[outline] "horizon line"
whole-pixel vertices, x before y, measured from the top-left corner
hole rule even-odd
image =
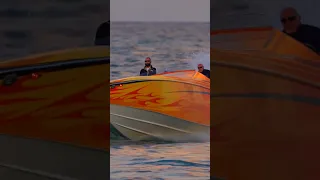
[[[110,20],[111,24],[113,22],[131,22],[135,23],[133,22],[140,23],[146,23],[144,22],[148,23],[152,23],[150,22],[155,23],[210,23],[210,21],[142,21],[134,20],[136,21],[126,20],[122,20],[118,21],[120,20],[114,21]]]

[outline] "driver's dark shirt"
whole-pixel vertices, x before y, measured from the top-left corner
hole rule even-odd
[[[204,69],[201,73],[210,79],[210,70]]]
[[[149,71],[146,70],[145,67],[142,69],[141,68],[140,75],[141,76],[151,76],[156,74],[156,68],[152,66],[151,65]]]
[[[284,30],[283,32],[289,35],[298,41],[306,45],[310,45],[315,49],[311,49],[319,53],[320,51],[320,29],[317,27],[309,25],[303,24],[301,24],[296,33],[286,33]]]

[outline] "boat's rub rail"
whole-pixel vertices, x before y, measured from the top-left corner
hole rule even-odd
[[[56,62],[63,61],[72,61],[75,59],[86,59],[89,61],[94,58],[110,58],[110,51],[109,46],[96,46],[92,47],[80,48],[64,50],[49,52],[21,58],[6,60],[1,60],[0,64],[0,68],[15,67],[25,66],[42,63]]]
[[[204,88],[210,90],[210,79],[209,79],[200,73],[196,72],[193,70],[183,70],[185,71],[180,71],[170,72],[165,74],[161,74],[153,76],[140,76],[125,78],[120,79],[111,81],[110,84],[110,88],[114,88],[114,87],[123,85],[124,84],[129,84],[141,82],[154,81],[159,81],[174,82],[188,84]],[[175,77],[176,73],[181,73],[182,76],[176,76]],[[168,74],[172,74],[172,76],[165,76]]]
[[[12,66],[14,67],[9,67],[3,68],[5,67],[0,67],[0,79],[4,79],[5,77],[13,75],[20,76],[21,76],[38,72],[47,71],[59,71],[63,70],[76,68],[90,66],[97,65],[110,64],[110,59],[106,57],[101,57],[103,58],[77,59],[54,62],[47,62],[31,65],[22,66],[18,67]]]
[[[128,81],[137,81],[135,80],[142,81],[171,81],[180,82],[178,81],[185,82],[187,80],[195,84],[210,84],[210,79],[200,73],[195,71],[196,70],[178,70],[180,71],[167,72],[159,74],[152,76],[140,76],[128,77],[115,80],[113,80],[110,82],[111,84],[118,83],[118,84],[121,83]]]
[[[171,79],[152,79],[144,80],[140,79],[142,80],[128,80],[122,81],[110,82],[110,88],[115,88],[113,87],[121,86],[127,84],[137,83],[141,82],[145,82],[150,81],[148,82],[155,81],[172,82],[174,82],[188,84],[196,86],[203,88],[204,88],[210,91],[210,82],[203,83],[193,80],[189,82],[187,81],[182,81]]]
[[[271,56],[276,56],[279,58],[290,58],[307,59],[313,61],[320,61],[320,56],[309,48],[282,32],[271,27],[260,27],[256,28],[234,29],[211,31],[211,49],[222,50],[236,51],[240,51],[248,53],[264,53],[264,56],[273,55]],[[211,57],[213,54],[211,50]]]
[[[235,67],[249,69],[256,71],[270,72],[275,75],[285,77],[291,77],[291,79],[299,79],[299,80],[318,87],[320,86],[319,81],[320,83],[320,70],[319,66],[313,66],[302,63],[300,63],[304,61],[297,61],[290,59],[265,58],[261,58],[261,56],[249,55],[240,54],[234,53],[227,53],[219,51],[215,51],[214,59],[211,63],[212,68],[214,69],[214,66],[221,65],[231,67]]]

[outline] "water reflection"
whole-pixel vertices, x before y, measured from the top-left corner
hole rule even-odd
[[[111,154],[110,158],[111,168],[111,178],[126,178],[143,177],[147,179],[159,178],[168,179],[209,179],[210,163],[210,143],[155,143],[120,141],[113,141],[111,144]]]

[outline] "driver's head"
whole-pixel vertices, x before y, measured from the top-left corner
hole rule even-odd
[[[199,73],[203,72],[204,68],[203,64],[198,64],[198,72],[201,72]]]
[[[145,60],[145,65],[146,67],[150,67],[151,65],[151,58],[149,57],[148,56]]]
[[[95,45],[110,45],[110,21],[109,21],[102,23],[98,28],[96,33],[95,40]]]
[[[296,32],[301,23],[301,19],[299,14],[298,14],[297,10],[291,7],[287,7],[282,10],[280,15],[280,19],[283,26],[284,31],[288,33],[292,33]]]

